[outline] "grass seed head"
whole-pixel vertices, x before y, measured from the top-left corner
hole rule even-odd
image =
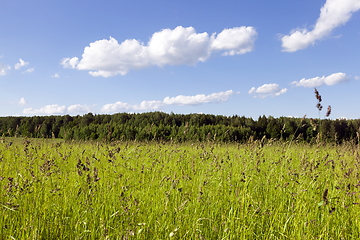
[[[328,118],[331,113],[331,106],[329,105],[327,109],[326,118],[327,116]]]
[[[316,100],[317,98],[320,103],[322,101],[321,96],[316,88],[315,87],[315,92]]]
[[[316,107],[320,110],[318,111],[321,111],[323,107],[322,106],[320,103],[321,102],[317,103]]]
[[[322,106],[321,103],[322,99],[321,96],[316,88],[315,89],[315,96],[318,101],[318,102],[316,106],[319,110],[320,112],[322,110]]]

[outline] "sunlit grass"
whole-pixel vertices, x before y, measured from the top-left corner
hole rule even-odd
[[[92,142],[68,142],[51,140],[18,139],[4,139],[0,146],[0,239],[170,239],[357,239],[359,235],[359,167],[360,159],[357,146],[349,142],[340,146],[295,144],[288,148],[289,142],[254,142],[247,144],[190,143],[176,144],[125,142],[102,143]]]

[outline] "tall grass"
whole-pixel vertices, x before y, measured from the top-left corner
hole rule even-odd
[[[158,143],[117,142],[108,144],[93,142],[62,142],[46,141],[36,142],[24,139],[22,143],[9,144],[8,139],[0,144],[0,239],[211,239],[356,239],[360,236],[359,181],[360,158],[357,146],[353,143],[347,143],[340,146],[326,145],[322,147],[297,143],[288,148],[288,143],[257,141],[245,145],[205,143],[164,144]]]

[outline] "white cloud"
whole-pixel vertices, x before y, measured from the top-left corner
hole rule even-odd
[[[19,60],[20,62],[15,64],[15,69],[17,70],[24,66],[30,65],[29,64],[29,62],[26,62],[21,59]]]
[[[200,94],[193,96],[186,96],[180,95],[175,97],[169,98],[171,97],[167,97],[163,100],[164,104],[171,105],[181,105],[179,106],[188,105],[199,105],[204,103],[215,102],[222,102],[227,101],[230,96],[234,94],[234,90],[229,90],[225,92],[213,93],[209,95]]]
[[[58,73],[56,73],[52,76],[50,77],[59,78],[60,77]]]
[[[227,50],[223,55],[227,55],[244,54],[250,52],[254,49],[254,43],[257,36],[257,32],[253,27],[249,27],[241,26],[243,27],[238,27],[230,29],[225,29],[212,41],[211,48],[215,50]]]
[[[21,73],[29,73],[33,72],[35,68],[30,68],[25,71]]]
[[[313,44],[318,40],[322,39],[330,34],[332,30],[339,26],[344,24],[351,18],[352,14],[360,9],[360,0],[327,0],[323,7],[322,7],[320,11],[320,15],[312,31],[308,31],[307,29],[295,29],[291,31],[290,35],[286,35],[282,37],[282,43],[283,51],[290,52],[295,52],[295,51],[307,48],[309,45]]]
[[[56,105],[48,105],[44,107],[39,109],[27,108],[23,110],[23,113],[29,115],[59,115],[64,113],[66,108],[65,106],[61,106],[54,104]]]
[[[355,76],[355,80],[357,81],[360,80],[360,77],[359,76]]]
[[[91,107],[86,105],[74,104],[76,105],[73,105],[69,106],[67,110],[68,110],[69,113],[81,114],[85,114],[91,112]]]
[[[18,103],[22,106],[26,105],[27,103],[27,101],[23,98],[21,98]]]
[[[326,77],[325,76],[321,77],[316,77],[308,79],[302,78],[299,82],[295,81],[291,82],[293,83],[290,83],[298,87],[305,87],[312,88],[319,87],[323,85],[334,85],[340,83],[349,81],[350,78],[344,73],[340,72],[339,73],[335,73],[330,75]]]
[[[287,89],[285,88],[281,89],[278,84],[272,83],[270,84],[265,84],[257,88],[253,87],[249,90],[249,94],[255,94],[254,98],[255,97],[263,98],[271,96],[271,97],[278,96],[287,92]]]
[[[146,45],[138,40],[132,39],[128,39],[120,43],[114,38],[105,39],[96,41],[85,47],[84,52],[80,61],[77,57],[62,59],[61,64],[66,68],[75,68],[79,70],[89,70],[89,75],[107,77],[118,75],[125,75],[132,69],[140,69],[152,66],[179,65],[194,65],[198,62],[203,62],[207,60],[213,51],[225,51],[224,55],[244,54],[253,50],[254,44],[257,34],[253,27],[238,27],[224,30],[219,34],[214,33],[209,37],[208,33],[197,33],[193,27],[186,27],[179,26],[174,29],[164,29],[153,34]]]
[[[121,112],[125,112],[131,110],[133,108],[132,105],[128,104],[129,103],[115,102],[117,103],[109,104],[104,105],[101,109],[102,112],[107,113]]]
[[[145,111],[158,110],[167,105],[180,105],[178,106],[190,105],[194,106],[206,103],[211,103],[222,102],[227,101],[229,97],[235,93],[232,89],[225,92],[213,93],[209,95],[200,94],[193,96],[186,96],[180,95],[175,97],[169,98],[171,97],[167,97],[162,101],[144,101],[139,105],[132,105],[127,103],[117,102],[113,104],[107,104],[102,107],[101,111],[105,113],[109,113],[129,111]]]
[[[76,57],[72,57],[74,58],[63,58],[60,63],[62,65],[63,65],[64,68],[75,68],[78,63],[78,58]]]
[[[169,105],[177,105],[181,106],[188,105],[194,106],[206,103],[215,103],[227,101],[230,96],[234,94],[238,94],[239,92],[235,93],[232,89],[224,92],[213,93],[209,95],[200,94],[193,96],[185,96],[181,95],[171,98],[167,97],[162,101],[155,100],[151,101],[143,101],[139,104],[135,104],[133,105],[128,103],[118,102],[104,105],[101,109],[101,112],[106,113],[125,112],[144,111],[148,111],[159,110],[163,107]],[[27,108],[23,110],[23,113],[29,115],[55,115],[68,113],[75,114],[83,114],[87,113],[92,112],[91,107],[86,105],[75,104],[68,107],[56,105],[48,105],[44,107],[39,109]],[[19,104],[23,105],[27,103],[23,97],[19,102]]]
[[[209,35],[206,33],[197,33],[193,27],[184,28],[179,26],[173,30],[169,29],[165,29],[159,32],[154,33],[149,42],[147,47],[144,47],[147,56],[147,60],[150,65],[164,66],[165,65],[194,65],[199,61],[203,62],[210,56],[209,45]]]
[[[142,101],[140,105],[135,105],[131,108],[133,108],[133,110],[138,111],[143,111],[158,110],[165,105],[164,104],[162,101],[158,101],[154,100],[152,101]]]
[[[0,63],[0,76],[5,76],[7,73],[11,68],[11,67],[4,64]]]

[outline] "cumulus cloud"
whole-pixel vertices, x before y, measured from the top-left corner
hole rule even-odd
[[[23,110],[23,113],[29,115],[59,115],[64,113],[66,108],[65,106],[60,106],[56,104],[54,105],[48,105],[39,109],[27,108]]]
[[[241,26],[243,27],[238,27],[230,29],[224,29],[212,42],[210,47],[214,50],[227,50],[222,55],[227,55],[244,54],[250,52],[254,49],[254,43],[257,33],[253,27],[247,27]]]
[[[17,70],[24,66],[25,66],[29,65],[29,62],[27,62],[23,61],[20,57],[20,61],[19,59],[20,62],[15,64],[15,69]]]
[[[23,106],[27,104],[27,101],[23,98],[21,98],[18,103],[19,103],[19,105]]]
[[[206,33],[197,33],[193,27],[184,28],[180,26],[173,30],[169,29],[165,29],[159,32],[154,33],[149,42],[147,47],[143,47],[147,55],[146,60],[151,64],[160,66],[169,65],[194,65],[199,61],[203,62],[210,56],[209,43],[209,35]]]
[[[57,105],[58,104],[53,104],[55,105],[48,105],[39,109],[27,108],[23,110],[23,114],[30,115],[60,115],[68,113],[73,114],[85,114],[91,112],[91,108],[90,106],[77,104],[69,106],[69,107]],[[23,97],[19,102],[20,105],[24,105],[28,103],[27,102]]]
[[[291,84],[295,85],[297,87],[305,87],[312,88],[319,87],[323,85],[334,85],[340,83],[349,81],[350,78],[344,73],[340,72],[339,73],[335,73],[330,75],[326,77],[324,76],[320,77],[316,77],[308,79],[306,79],[304,78],[299,81],[293,81]]]
[[[213,52],[224,51],[223,55],[228,55],[243,54],[252,51],[257,34],[256,30],[252,27],[244,27],[246,26],[225,29],[217,35],[215,33],[210,36],[207,32],[201,33],[197,33],[193,27],[186,27],[179,26],[174,29],[164,29],[153,34],[146,45],[138,40],[132,39],[128,39],[120,43],[114,38],[99,40],[89,44],[84,50],[81,61],[76,57],[62,59],[61,64],[66,68],[75,68],[79,70],[88,70],[92,76],[96,76],[109,77],[117,75],[125,75],[132,69],[140,69],[153,66],[178,65],[194,65],[198,62],[203,62],[207,60]]]
[[[11,68],[11,67],[4,64],[0,63],[0,76],[5,76],[7,73]]]
[[[278,96],[287,92],[287,89],[285,88],[281,89],[278,84],[272,83],[270,84],[265,84],[257,88],[253,87],[249,90],[249,94],[254,94],[254,97],[264,98],[267,97],[272,96],[270,97]]]
[[[112,104],[108,104],[104,105],[101,109],[102,112],[106,113],[121,112],[125,112],[130,110],[134,107],[133,106],[127,103],[124,103],[119,101],[119,102],[114,103]]]
[[[169,98],[171,97],[167,97],[163,100],[164,104],[171,105],[181,105],[179,106],[188,105],[199,105],[204,103],[215,102],[222,102],[227,101],[230,96],[234,94],[234,90],[229,90],[225,92],[213,93],[209,95],[200,94],[193,96],[186,96],[180,95],[175,97]]]
[[[70,113],[81,114],[85,114],[91,112],[91,107],[86,105],[74,104],[76,105],[73,105],[69,106],[67,110],[69,114]]]
[[[145,111],[154,110],[158,110],[165,105],[164,104],[162,101],[158,101],[154,100],[152,101],[142,101],[140,105],[135,105],[131,108],[136,111]]]
[[[344,24],[351,18],[352,14],[360,9],[360,0],[327,0],[323,7],[322,7],[320,11],[320,15],[312,31],[307,30],[309,29],[295,29],[291,31],[290,35],[286,35],[281,38],[282,42],[283,51],[288,52],[295,52],[295,51],[307,48],[309,45],[313,44],[318,40],[322,39],[330,34],[332,30],[339,26]]]
[[[206,103],[211,103],[222,102],[227,101],[229,97],[236,93],[232,90],[230,90],[225,92],[213,93],[209,95],[200,94],[193,96],[186,96],[180,95],[175,97],[169,98],[171,97],[167,97],[162,101],[144,101],[138,105],[132,105],[127,103],[117,102],[113,104],[107,104],[102,107],[101,111],[105,113],[109,113],[129,111],[143,111],[158,110],[167,105],[177,105],[181,106],[188,105],[194,106]]]
[[[200,94],[193,96],[186,96],[180,95],[172,98],[168,97],[164,98],[164,100],[143,101],[139,104],[132,104],[121,102],[112,103],[104,105],[101,109],[101,112],[106,113],[125,112],[144,111],[148,111],[159,110],[163,107],[169,105],[176,105],[181,106],[188,105],[193,106],[202,104],[207,103],[217,103],[227,101],[231,95],[235,94],[239,94],[239,92],[235,93],[232,89],[224,92],[213,93],[209,95]],[[53,105],[48,105],[39,109],[27,108],[23,110],[23,114],[30,115],[56,115],[69,113],[72,114],[85,114],[93,111],[91,106],[76,104],[68,107],[55,104]],[[23,97],[19,102],[20,105],[23,105],[27,103]]]

